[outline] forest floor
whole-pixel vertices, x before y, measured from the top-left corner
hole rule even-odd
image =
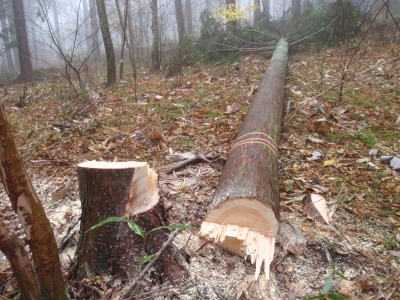
[[[344,66],[344,49],[335,48],[319,50],[312,47],[290,55],[285,92],[285,109],[280,147],[281,220],[297,225],[308,243],[297,257],[292,254],[283,255],[278,243],[269,282],[262,275],[257,282],[253,280],[255,267],[243,258],[230,255],[212,244],[205,244],[198,236],[198,229],[207,212],[222,168],[208,163],[190,165],[171,174],[166,174],[177,162],[199,153],[216,155],[222,159],[226,157],[268,64],[268,59],[255,55],[243,56],[236,64],[211,68],[184,68],[184,77],[167,79],[140,68],[137,97],[131,80],[108,88],[94,78],[88,100],[82,101],[70,98],[70,93],[61,77],[55,76],[27,85],[11,85],[4,89],[4,102],[19,150],[54,229],[58,242],[62,241],[70,229],[79,231],[80,204],[76,174],[77,164],[90,160],[119,161],[135,160],[147,162],[160,173],[159,183],[162,198],[168,210],[169,223],[190,224],[196,229],[180,233],[174,242],[184,256],[190,276],[182,286],[172,287],[165,282],[161,287],[146,277],[135,299],[300,299],[321,294],[332,273],[332,292],[353,299],[400,299],[400,173],[380,161],[380,155],[400,156],[400,59],[388,61],[400,56],[400,46],[375,38],[361,47],[348,69],[348,77],[379,64],[378,68],[368,71],[345,83],[341,101],[338,87],[316,98],[319,93],[337,84]],[[311,193],[321,194],[328,202],[330,225],[320,224],[309,218],[302,208],[302,199]],[[72,293],[77,299],[90,298],[82,295],[83,286],[91,286],[92,299],[99,299],[110,289],[118,289],[111,280],[97,280],[83,283],[68,282]],[[18,293],[8,262],[0,255],[0,299],[10,299]],[[4,190],[0,190],[0,217],[8,220],[11,225],[16,222]],[[74,257],[76,234],[61,255],[66,273]]]

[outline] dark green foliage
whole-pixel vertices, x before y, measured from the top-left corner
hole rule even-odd
[[[241,53],[243,53],[243,48],[261,48],[267,40],[266,36],[255,31],[253,27],[245,22],[237,22],[236,29],[226,30],[225,26],[213,17],[212,13],[206,10],[201,14],[201,35],[199,40],[191,54],[195,53],[197,60],[203,63],[228,62],[232,62]],[[262,14],[258,17],[256,27],[261,28],[266,28],[270,24],[268,16],[266,14]]]
[[[91,227],[88,231],[93,230],[111,222],[123,222],[127,224],[132,231],[136,234],[140,235],[145,242],[148,235],[156,231],[166,229],[170,230],[177,229],[185,230],[183,229],[191,229],[192,227],[187,225],[179,224],[175,224],[156,227],[147,232],[141,227],[137,224],[126,218],[113,216],[107,218]],[[137,262],[138,265],[142,265],[146,263],[155,258],[157,254],[151,254],[140,258]],[[144,248],[143,251],[144,253]]]
[[[211,11],[205,10],[201,15],[201,33],[198,45],[197,50],[199,56],[204,57],[204,62],[214,62],[225,58],[227,54],[226,51],[228,47],[226,44],[229,44],[229,37],[227,33],[224,29],[220,22],[219,22],[213,17]]]
[[[48,68],[39,68],[34,70],[34,79],[37,80],[46,80],[50,78],[57,78],[60,76],[58,71],[56,68],[52,67]]]
[[[341,41],[346,39],[349,37],[353,37],[357,36],[360,32],[361,26],[361,13],[359,9],[349,0],[337,0],[337,1],[328,6],[328,18],[335,20],[333,28],[333,36],[336,40]]]
[[[303,11],[303,23],[311,25],[317,25],[316,31],[322,29],[324,29],[311,37],[306,41],[321,44],[341,42],[341,41],[348,40],[355,38],[360,34],[363,21],[365,18],[361,12],[361,8],[357,6],[349,0],[338,0],[329,4],[323,4],[318,7],[314,7],[312,3],[308,1],[305,4]]]

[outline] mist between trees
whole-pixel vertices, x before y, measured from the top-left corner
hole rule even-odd
[[[136,67],[150,67],[154,70],[164,69],[168,75],[178,73],[182,64],[192,64],[197,61],[208,62],[216,58],[221,59],[221,49],[226,57],[228,52],[251,47],[252,52],[265,46],[266,40],[256,36],[259,28],[268,32],[273,31],[280,27],[279,20],[293,14],[293,20],[307,24],[313,22],[320,28],[327,25],[330,19],[335,21],[332,27],[318,35],[318,40],[325,43],[332,33],[336,39],[344,39],[360,30],[361,26],[378,11],[382,3],[375,0],[242,0],[150,0],[138,0],[134,1],[122,0],[105,1],[101,0],[0,0],[1,29],[0,50],[1,67],[0,81],[5,84],[20,81],[43,80],[48,72],[56,72],[66,78],[76,92],[87,89],[91,79],[89,74],[105,74],[101,78],[109,84],[116,83],[117,77],[122,80],[127,70],[136,79]],[[392,21],[388,12],[398,19],[400,8],[400,0],[387,1],[387,6],[380,10],[378,21],[383,22]],[[224,10],[232,4],[239,15],[237,19],[221,23],[221,16],[218,11]],[[198,41],[203,42],[200,46],[192,47]],[[247,32],[226,30],[236,28]],[[104,3],[104,15],[98,8],[102,9]],[[232,41],[238,37],[242,42]],[[125,60],[127,67],[123,69]]]

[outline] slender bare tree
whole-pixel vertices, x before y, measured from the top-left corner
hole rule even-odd
[[[7,64],[8,73],[11,74],[15,73],[15,66],[10,47],[10,36],[9,27],[7,23],[6,9],[5,5],[6,5],[3,0],[1,0],[0,3],[1,10],[4,12],[1,16],[0,22],[1,20],[2,33],[2,37],[5,48],[5,49]]]
[[[92,49],[90,41],[90,22],[89,24],[90,18],[88,5],[87,1],[89,0],[82,0],[83,10],[84,19],[85,35],[86,47],[86,51],[87,53],[92,52],[91,48]]]
[[[15,28],[18,46],[18,52],[20,64],[20,70],[19,81],[24,82],[33,80],[33,68],[30,53],[27,33],[26,26],[25,14],[24,9],[23,0],[13,0],[12,4],[14,15],[15,24]]]
[[[127,41],[127,33],[126,35],[127,30],[128,12],[128,1],[130,0],[124,0],[124,13],[122,13],[120,5],[119,0],[115,0],[116,5],[118,13],[120,24],[122,31],[122,40],[120,56],[120,72],[119,77],[120,75],[120,80],[122,80],[124,75],[124,61],[125,45]]]
[[[100,55],[100,51],[99,44],[100,46],[99,35],[99,31],[98,18],[96,6],[96,2],[93,0],[88,0],[89,2],[89,10],[90,18],[92,47],[93,53],[92,58],[92,62],[96,62]]]
[[[255,8],[253,18],[253,22],[256,23],[261,13],[261,1],[259,0],[254,0],[254,2]]]
[[[54,24],[55,32],[55,36],[60,47],[62,49],[64,48],[63,43],[64,45],[61,33],[60,25],[58,16],[59,16],[58,6],[57,5],[57,1],[55,0],[53,0],[51,4],[51,5],[53,9]]]
[[[160,37],[159,32],[158,11],[158,2],[157,0],[153,0],[151,1],[152,21],[152,34],[153,38],[152,43],[152,51],[151,55],[152,61],[152,69],[155,70],[160,70],[161,65],[160,56]]]
[[[185,21],[183,11],[182,0],[174,0],[175,6],[175,11],[177,24],[178,34],[179,45],[182,46],[183,41],[186,34],[185,27]]]
[[[100,23],[106,56],[107,64],[107,85],[112,85],[116,83],[116,66],[114,48],[109,27],[108,19],[104,0],[96,0],[97,7]]]
[[[191,0],[186,0],[185,3],[185,15],[186,27],[186,31],[189,36],[192,36],[194,32],[193,29],[193,20],[192,5]]]

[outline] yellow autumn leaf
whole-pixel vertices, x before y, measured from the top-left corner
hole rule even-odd
[[[334,156],[332,159],[326,161],[325,160],[323,164],[324,168],[326,166],[335,166],[336,168],[337,164],[336,159]]]

